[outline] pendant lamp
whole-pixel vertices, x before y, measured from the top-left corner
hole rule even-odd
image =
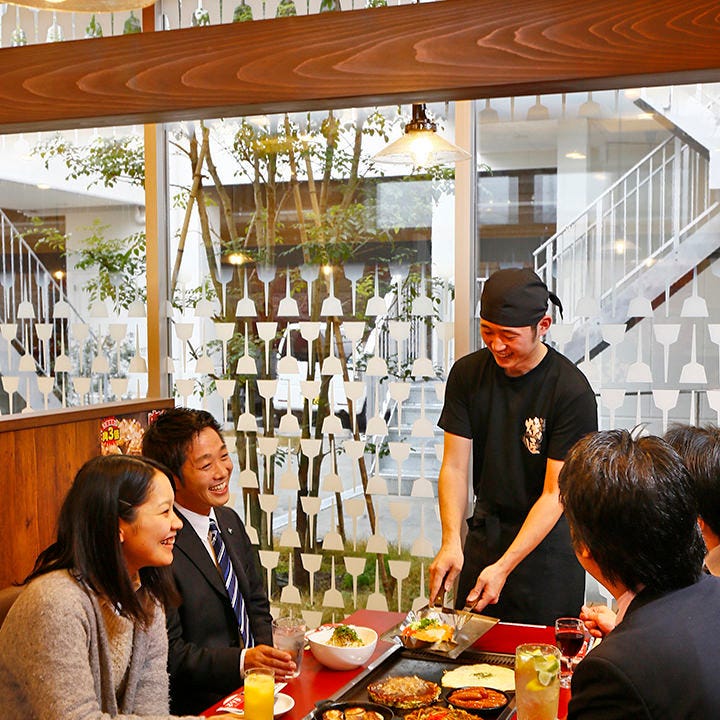
[[[406,124],[403,136],[388,145],[374,156],[375,162],[409,165],[420,167],[451,163],[470,159],[469,153],[438,135],[436,124],[428,119],[425,104],[412,104],[412,120]]]
[[[55,11],[93,13],[108,13],[135,10],[154,4],[155,0],[21,0],[17,3],[24,7]]]
[[[593,100],[593,93],[589,92],[586,101],[578,108],[578,118],[592,119],[599,118],[602,116],[602,109],[600,105]]]

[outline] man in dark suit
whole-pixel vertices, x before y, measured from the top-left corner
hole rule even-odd
[[[272,648],[272,620],[259,566],[258,556],[239,517],[232,509],[223,507],[229,499],[229,483],[233,466],[218,424],[209,412],[176,407],[164,413],[147,429],[143,439],[143,454],[164,464],[172,471],[176,481],[176,511],[184,523],[175,540],[173,572],[182,600],[180,608],[167,608],[171,712],[178,715],[197,714],[240,686],[246,669],[259,666],[272,667],[279,676],[294,672],[295,666],[289,653]],[[231,573],[236,582],[225,580]]]
[[[577,557],[586,570],[611,592],[618,603],[618,625],[578,666],[573,677],[568,720],[611,720],[672,718],[678,720],[720,716],[720,612],[720,579],[702,573],[704,549],[697,523],[697,510],[692,481],[678,454],[662,439],[655,437],[634,438],[625,430],[614,430],[588,435],[572,447],[559,478],[560,492]]]

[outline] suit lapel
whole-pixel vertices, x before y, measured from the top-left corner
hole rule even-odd
[[[227,591],[217,568],[204,545],[191,525],[176,508],[174,512],[183,520],[183,525],[176,537],[175,548],[182,552],[197,568],[215,590],[227,598]]]

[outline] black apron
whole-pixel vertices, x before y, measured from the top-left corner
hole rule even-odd
[[[572,550],[567,522],[563,516],[536,549],[525,558],[508,576],[497,604],[489,605],[481,612],[507,622],[553,625],[556,618],[566,616],[577,617],[583,604],[585,587],[585,572]],[[522,521],[510,521],[491,514],[478,518],[477,514],[468,520],[469,531],[464,545],[464,563],[459,579],[455,606],[463,607],[468,594],[474,586],[481,571],[500,557],[513,541],[522,525]]]

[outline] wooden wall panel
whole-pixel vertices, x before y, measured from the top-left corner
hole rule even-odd
[[[504,0],[447,0],[439,2],[305,16],[2,49],[2,82],[0,86],[0,132],[186,119],[427,100],[462,99],[714,80],[720,79],[720,24],[715,0]]]
[[[0,495],[3,499],[3,509],[0,513],[0,537],[9,539],[6,550],[0,554],[0,588],[22,580],[32,568],[36,555],[54,539],[58,512],[75,475],[84,462],[100,452],[99,429],[101,418],[113,415],[119,418],[173,406],[173,400],[165,399],[80,408],[62,412],[44,413],[0,419],[0,467],[6,471],[0,474]]]

